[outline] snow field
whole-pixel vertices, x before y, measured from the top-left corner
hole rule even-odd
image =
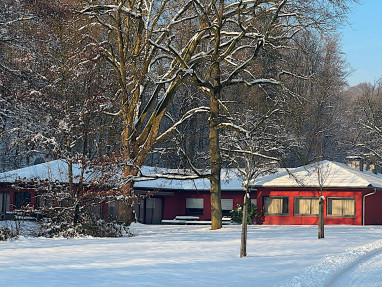
[[[347,272],[364,264],[382,249],[382,226],[326,226],[325,239],[317,240],[317,226],[248,226],[248,257],[239,259],[241,225],[224,226],[221,230],[211,231],[208,226],[175,226],[134,224],[132,229],[136,236],[128,238],[82,238],[68,239],[22,238],[16,241],[0,242],[0,286],[37,286],[238,286],[239,281],[241,286],[339,286],[348,279]],[[369,264],[378,266],[374,261]]]

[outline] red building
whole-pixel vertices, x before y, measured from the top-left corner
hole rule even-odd
[[[164,220],[172,220],[178,216],[192,216],[197,217],[202,221],[211,219],[210,202],[210,195],[209,191],[210,185],[208,179],[183,180],[157,179],[146,181],[137,181],[134,186],[135,194],[146,195],[135,207],[136,216],[138,221],[142,223],[155,224],[159,224]],[[63,161],[57,160],[0,174],[0,219],[4,219],[7,215],[12,214],[13,209],[18,209],[27,205],[35,207],[45,206],[47,202],[41,202],[45,199],[41,195],[44,191],[31,190],[27,188],[14,188],[14,183],[22,181],[27,183],[31,179],[37,179],[47,182],[63,183],[63,185],[68,184],[68,169],[67,164]],[[223,215],[229,216],[229,212],[236,207],[236,205],[243,202],[244,191],[241,185],[242,181],[233,170],[225,170],[222,175],[222,201]],[[98,217],[114,219],[118,213],[119,203],[115,201],[113,202],[105,202],[98,205],[94,205],[93,211]],[[156,174],[160,174],[166,172],[171,172],[171,170],[148,167],[143,167],[142,170],[147,175],[153,174],[154,179]],[[75,182],[81,170],[79,164],[73,164],[73,171]],[[252,200],[256,203],[256,193],[252,193]]]
[[[320,196],[324,196],[324,224],[350,224],[354,225],[371,224],[382,224],[382,178],[372,173],[366,171],[362,172],[349,167],[341,163],[326,161],[322,162],[280,172],[260,178],[250,183],[250,188],[257,191],[258,212],[262,215],[257,218],[258,223],[267,224],[295,225],[304,224],[312,225],[318,223],[318,200]]]
[[[138,221],[144,223],[159,223],[163,220],[172,220],[180,216],[193,216],[197,217],[202,221],[207,221],[211,220],[210,198],[210,184],[208,179],[182,180],[176,180],[159,179],[151,181],[136,182],[134,186],[135,192],[141,194],[147,194],[147,192],[153,192],[152,196],[142,200],[136,207],[136,213]],[[229,216],[231,211],[239,204],[243,204],[244,191],[242,185],[242,179],[237,176],[234,170],[224,170],[222,173],[222,208],[223,216]],[[251,201],[256,204],[256,192],[251,194]]]
[[[362,172],[336,162],[323,161],[319,163],[283,171],[259,178],[249,184],[251,191],[251,201],[256,204],[260,215],[256,218],[257,224],[285,224],[290,225],[303,224],[312,225],[318,223],[318,200],[319,196],[324,196],[325,224],[351,224],[355,225],[370,224],[382,224],[382,178],[367,171]],[[165,220],[172,220],[180,216],[188,216],[197,217],[202,221],[211,219],[209,184],[208,179],[183,180],[156,179],[148,181],[139,181],[134,184],[135,194],[146,195],[135,208],[137,220],[142,223],[158,224]],[[47,203],[41,203],[42,197],[37,196],[36,191],[11,187],[15,181],[25,178],[38,178],[55,182],[68,183],[66,163],[59,161],[54,161],[6,173],[0,174],[0,219],[15,208],[29,204],[36,207]],[[228,216],[230,211],[243,202],[243,195],[242,181],[233,170],[224,170],[222,176],[222,203],[223,215]],[[105,202],[100,205],[94,207],[94,213],[101,217],[113,218],[118,212],[119,202]],[[147,167],[143,167],[146,174],[164,172]],[[79,174],[80,168],[75,165],[74,174]]]

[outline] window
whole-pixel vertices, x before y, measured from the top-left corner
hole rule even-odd
[[[186,215],[202,215],[203,213],[203,202],[204,204],[203,198],[186,198]]]
[[[257,205],[257,199],[251,199],[251,204],[258,206]]]
[[[294,215],[299,216],[318,216],[319,212],[319,201],[317,197],[295,197],[294,200]]]
[[[339,217],[355,217],[355,198],[328,198],[327,201],[327,214],[328,216]]]
[[[27,206],[27,204],[31,203],[31,193],[29,192],[18,191],[16,192],[15,193],[15,202],[14,207],[17,209],[19,209]]]
[[[51,196],[44,194],[41,193],[36,196],[36,204],[38,208],[48,208],[53,206],[53,200]]]
[[[222,211],[222,215],[225,216],[230,216],[230,213],[233,209],[233,199],[221,199]]]
[[[267,196],[263,196],[263,201],[264,213],[267,215],[281,215],[286,216],[284,215],[289,215],[289,198],[287,197]]]

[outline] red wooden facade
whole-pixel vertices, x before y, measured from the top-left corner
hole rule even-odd
[[[335,224],[358,225],[363,225],[363,214],[365,213],[365,223],[370,225],[377,224],[382,224],[382,191],[376,191],[375,194],[373,189],[328,189],[323,191],[324,201],[324,223],[327,225]],[[304,215],[296,214],[296,199],[301,198],[318,198],[320,195],[320,191],[313,188],[275,188],[266,187],[257,189],[258,213],[262,215],[257,218],[257,223],[261,224],[278,225],[314,225],[318,224],[318,215]],[[344,199],[354,200],[354,214],[348,215],[330,215],[328,208],[328,201],[332,199]],[[267,214],[264,207],[264,197],[283,198],[287,198],[288,211],[283,214],[277,215],[271,214]],[[363,210],[363,206],[365,206],[365,212]],[[368,193],[370,195],[365,197]]]
[[[211,220],[210,197],[210,192],[207,190],[169,190],[164,191],[163,190],[153,195],[151,199],[160,199],[162,209],[161,218],[165,220],[173,220],[177,216],[198,216],[200,220]],[[228,191],[222,190],[222,200],[232,200],[231,210],[235,208],[237,204],[243,204],[244,190]],[[202,199],[203,203],[203,207],[201,210],[191,211],[187,208],[187,199]],[[141,222],[150,223],[150,220],[147,220],[147,215],[138,214],[138,218]],[[251,193],[251,199],[256,199],[256,193]],[[149,212],[146,207],[143,212]],[[228,213],[230,211],[228,210],[222,212]],[[135,192],[139,194],[139,191]],[[139,203],[143,205],[143,202]]]
[[[293,169],[288,172],[284,171],[263,177],[250,184],[252,190],[251,199],[256,201],[259,215],[256,219],[258,224],[306,225],[314,225],[318,223],[317,208],[317,200],[320,194],[313,165]],[[325,161],[321,163],[323,172],[326,165],[329,172],[326,188],[323,193],[324,198],[325,224],[348,224],[352,225],[371,224],[382,224],[382,177],[355,170],[340,163]],[[195,182],[183,185],[174,180],[172,181],[150,182],[135,186],[135,192],[143,194],[152,193],[151,197],[144,197],[135,208],[138,220],[143,223],[159,223],[163,220],[171,220],[178,216],[198,216],[200,220],[211,220],[210,197],[208,183]],[[41,199],[35,191],[26,188],[17,190],[12,187],[13,182],[2,182],[0,186],[0,220],[15,208],[20,208],[27,205],[37,207],[42,204]],[[239,178],[233,178],[232,182],[222,187],[222,203],[225,208],[222,213],[228,216],[230,210],[235,208],[237,204],[242,204],[244,192]],[[103,202],[95,206],[93,211],[98,217],[113,220],[119,207],[117,202]],[[296,177],[301,181],[306,181],[304,185],[296,184]],[[190,189],[197,185],[198,189]],[[15,174],[23,173],[15,171]],[[290,173],[294,174],[293,178]]]

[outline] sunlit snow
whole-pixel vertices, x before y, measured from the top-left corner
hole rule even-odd
[[[240,237],[241,226],[237,225],[224,226],[221,230],[211,231],[208,226],[176,226],[135,224],[132,228],[136,235],[132,237],[118,238],[86,238],[64,239],[24,238],[16,241],[0,242],[0,286],[220,286],[363,286],[371,280],[380,280],[380,274],[376,271],[382,248],[382,226],[326,226],[325,239],[317,239],[317,226],[267,226],[253,225],[248,227],[248,257],[239,259]],[[363,276],[351,275],[359,278],[355,285],[348,281],[347,272],[354,269],[363,272]],[[365,270],[370,270],[372,276],[368,277]],[[370,266],[361,265],[370,262]]]

